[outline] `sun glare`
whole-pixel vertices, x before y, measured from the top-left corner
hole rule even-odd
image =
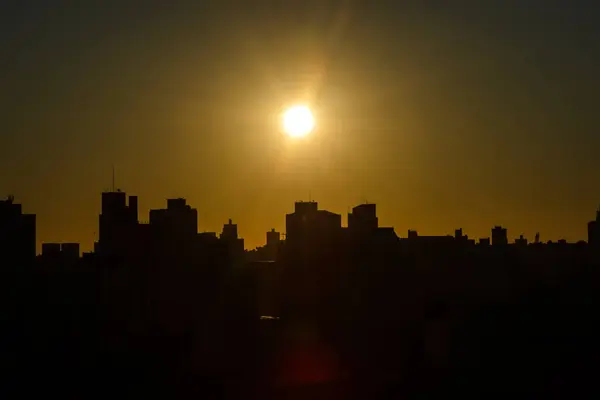
[[[283,115],[283,129],[288,136],[295,137],[302,137],[307,135],[313,131],[315,124],[313,115],[310,109],[305,106],[295,106],[286,110]]]

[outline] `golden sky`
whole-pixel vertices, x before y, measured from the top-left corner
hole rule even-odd
[[[471,237],[487,236],[495,223],[507,226],[510,237],[540,233],[542,240],[586,239],[586,226],[600,201],[600,137],[597,117],[599,36],[595,9],[532,1],[528,6],[502,1],[432,7],[429,1],[409,2],[309,1],[300,4],[279,1],[146,3],[144,9],[125,2],[92,2],[66,8],[61,0],[46,6],[9,5],[0,20],[5,29],[0,45],[4,55],[0,70],[0,190],[15,195],[26,211],[38,214],[38,241],[81,242],[83,250],[91,249],[97,227],[101,191],[110,188],[112,166],[116,166],[118,187],[140,198],[140,220],[148,219],[148,209],[166,207],[166,197],[184,197],[199,211],[199,230],[217,231],[231,217],[250,248],[263,244],[269,228],[284,231],[285,213],[293,211],[293,201],[314,198],[322,208],[342,214],[366,200],[377,203],[381,225],[393,226],[401,237],[411,228],[423,234],[446,234],[461,226]],[[300,101],[312,104],[318,127],[308,140],[292,141],[281,134],[279,115],[281,108]]]

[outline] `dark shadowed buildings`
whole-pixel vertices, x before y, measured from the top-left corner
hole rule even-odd
[[[595,249],[600,248],[600,207],[596,213],[596,219],[588,223],[588,242],[590,246]]]
[[[378,219],[376,213],[376,204],[362,204],[353,208],[351,213],[348,214],[348,229],[355,231],[366,232],[373,231],[378,228]]]
[[[228,223],[224,224],[222,232],[219,238],[226,244],[229,249],[229,254],[234,264],[238,265],[244,261],[244,239],[238,237],[238,228],[237,224],[234,224],[229,218]]]
[[[80,247],[79,243],[42,243],[42,252],[40,256],[40,260],[45,266],[54,265],[59,265],[68,266],[73,265],[79,261],[80,257]]]
[[[186,200],[182,198],[175,199],[167,199],[167,208],[150,210],[149,217],[149,225],[145,226],[141,226],[143,230],[141,232],[143,240],[147,246],[152,246],[156,257],[162,260],[176,259],[183,263],[190,263],[196,258],[198,250],[198,243],[199,239],[197,229],[198,217],[198,213],[196,209],[187,204]]]
[[[126,254],[129,250],[132,238],[136,237],[138,224],[138,202],[137,196],[129,196],[129,204],[127,204],[127,194],[118,190],[113,192],[103,192],[102,196],[101,213],[99,217],[99,239],[96,247],[97,253],[104,257],[118,257]]]
[[[492,233],[491,242],[492,246],[504,246],[508,245],[508,242],[507,229],[500,226],[496,226],[492,229]]]
[[[61,247],[60,243],[43,243],[42,246],[41,256],[45,258],[55,258],[60,256],[61,252]]]
[[[293,213],[286,215],[286,245],[294,247],[320,243],[321,245],[325,241],[338,240],[342,234],[341,215],[324,210],[318,210],[318,202],[310,201],[307,202],[301,201],[295,203],[295,209]]]
[[[478,243],[480,247],[489,247],[491,244],[490,238],[480,238]]]
[[[281,240],[281,234],[273,228],[274,229],[272,229],[266,233],[266,244],[268,247],[277,246],[280,244]]]
[[[150,225],[161,231],[166,235],[182,240],[193,237],[197,234],[198,214],[196,209],[187,204],[185,199],[181,198],[175,199],[167,199],[167,209],[160,209],[150,210]]]
[[[518,239],[515,240],[515,245],[520,248],[524,248],[527,247],[528,244],[528,240],[522,235],[520,235]]]
[[[267,260],[272,261],[277,260],[277,255],[281,242],[281,233],[275,230],[276,229],[272,229],[266,233],[266,250]]]
[[[22,205],[14,203],[14,198],[10,196],[5,200],[0,200],[0,264],[4,266],[17,266],[29,264],[35,259],[36,253],[36,216],[33,214],[23,214],[22,209]]]

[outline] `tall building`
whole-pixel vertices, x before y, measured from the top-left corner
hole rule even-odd
[[[244,259],[244,239],[238,237],[238,228],[237,224],[234,224],[229,218],[228,223],[224,224],[222,232],[220,236],[220,240],[226,244],[228,248],[229,254],[230,259],[234,265],[238,265],[242,263]]]
[[[161,259],[176,260],[187,263],[192,261],[197,251],[198,235],[197,230],[198,218],[198,214],[197,210],[188,205],[185,199],[181,198],[175,199],[167,199],[167,209],[160,209],[150,210],[149,217],[149,225],[146,227],[150,242],[148,242],[152,247],[151,252]],[[139,251],[143,252],[143,246],[141,246]]]
[[[338,238],[342,231],[341,224],[341,215],[324,210],[318,210],[318,203],[313,201],[307,202],[295,202],[295,212],[286,215],[286,243],[293,245],[300,244],[317,243],[323,240]]]
[[[229,219],[227,224],[224,224],[222,232],[220,237],[224,240],[231,241],[238,239],[238,228],[237,224],[233,224],[231,219]]]
[[[275,247],[279,245],[281,241],[281,236],[280,232],[275,231],[275,229],[271,229],[271,231],[267,232],[266,235],[266,243],[267,247]]]
[[[116,256],[124,254],[134,238],[137,231],[138,221],[138,205],[137,196],[130,196],[128,206],[126,193],[119,190],[112,192],[102,192],[102,198],[101,213],[99,217],[99,237],[97,249],[102,255],[111,256]]]
[[[378,228],[378,219],[376,211],[376,204],[363,204],[357,206],[353,208],[351,213],[348,214],[348,229],[353,232],[372,232]]]
[[[266,245],[263,251],[264,256],[264,260],[273,261],[277,260],[277,257],[281,242],[281,233],[275,230],[276,229],[272,229],[266,233]]]
[[[378,249],[387,248],[391,245],[398,243],[399,239],[393,227],[380,227],[378,221],[376,204],[366,203],[354,207],[351,213],[348,213],[348,228],[343,230],[346,232],[346,239],[349,239],[353,246],[359,246],[364,251],[365,247],[370,247],[372,250],[376,248]]]
[[[14,203],[14,197],[10,196],[5,200],[0,200],[0,264],[7,267],[26,265],[34,261],[36,254],[36,216],[33,214],[23,214],[21,204]]]
[[[150,210],[150,225],[165,234],[178,239],[192,239],[196,237],[198,232],[198,211],[187,204],[185,198],[178,198],[176,199],[167,199],[167,209],[162,209]]]
[[[504,246],[508,245],[508,242],[507,229],[500,226],[495,226],[492,230],[492,235],[491,242],[492,246]]]
[[[596,214],[596,220],[588,222],[588,243],[591,247],[596,248],[600,248],[600,206]]]

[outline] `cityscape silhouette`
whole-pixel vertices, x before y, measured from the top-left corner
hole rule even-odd
[[[5,382],[23,394],[37,388],[20,386],[24,380],[34,380],[45,387],[76,396],[107,396],[116,391],[133,396],[148,394],[165,396],[194,394],[236,398],[328,397],[343,398],[392,397],[419,394],[470,393],[474,395],[515,392],[547,394],[566,393],[573,385],[590,389],[597,351],[597,293],[600,253],[600,208],[588,226],[588,242],[541,242],[538,235],[532,244],[522,237],[509,244],[506,227],[492,227],[491,238],[471,239],[460,229],[447,236],[421,236],[412,230],[400,238],[392,228],[379,226],[376,204],[359,204],[348,215],[348,227],[341,226],[341,215],[319,209],[316,201],[298,201],[286,218],[286,236],[272,229],[266,233],[266,245],[247,252],[232,219],[223,225],[222,233],[198,232],[198,212],[182,198],[168,199],[166,209],[150,210],[149,223],[139,223],[138,198],[119,190],[102,193],[98,238],[93,251],[80,254],[78,243],[43,243],[41,254],[36,254],[36,215],[24,214],[12,196],[0,202],[2,273],[3,356]]]
[[[600,92],[600,2],[585,0],[470,1],[394,0],[158,0],[12,1],[0,1],[0,399],[40,398],[364,399],[525,397],[530,398],[598,398],[597,370],[600,348],[600,141],[597,100]]]

